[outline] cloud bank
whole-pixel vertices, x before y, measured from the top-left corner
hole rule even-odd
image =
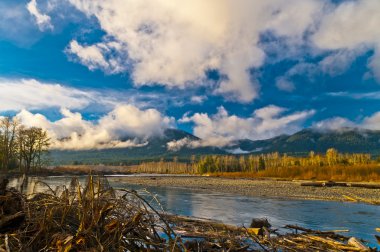
[[[33,79],[0,79],[0,112],[11,111],[18,111],[25,109],[32,111],[36,110],[59,109],[63,107],[72,110],[85,110],[88,112],[107,112],[111,110],[116,106],[123,103],[130,104],[143,109],[153,108],[164,110],[171,104],[178,104],[182,106],[187,102],[192,102],[190,97],[174,97],[169,94],[164,93],[140,92],[137,90],[119,90],[117,91],[109,89],[79,89],[55,83],[43,82]]]
[[[88,92],[81,90],[60,85],[61,84],[42,83],[33,79],[10,80],[4,79],[0,79],[0,111],[18,111],[22,109],[27,109],[32,110],[56,107],[60,108],[60,107],[65,106],[69,109],[82,109],[94,102],[100,97],[94,92]]]
[[[374,54],[368,65],[372,70],[376,78],[380,81],[380,35],[377,31],[380,24],[380,17],[378,14],[380,10],[380,1],[376,0],[362,0],[360,1],[345,1],[336,6],[332,6],[323,17],[318,30],[311,38],[312,41],[318,48],[328,50],[346,52],[341,57],[346,54],[359,50],[359,53],[364,50],[361,49],[374,50]]]
[[[219,107],[218,112],[210,117],[208,114],[200,113],[196,113],[191,116],[186,115],[178,122],[185,123],[194,123],[194,134],[203,140],[196,141],[192,141],[185,139],[168,144],[168,149],[173,149],[180,148],[184,146],[192,147],[207,146],[225,146],[235,140],[244,139],[258,140],[270,138],[282,134],[291,134],[301,129],[303,122],[316,112],[312,110],[287,113],[286,109],[278,106],[271,105],[266,107],[255,110],[251,117],[245,118],[239,117],[235,115],[229,115],[224,107]]]
[[[327,119],[315,123],[311,126],[315,129],[322,130],[339,130],[346,127],[351,128],[367,129],[372,130],[380,130],[380,112],[375,112],[375,113],[362,119],[357,121],[353,121],[346,118],[340,117],[335,117]]]
[[[368,63],[374,77],[380,80],[380,37],[376,31],[380,23],[379,13],[380,5],[379,0],[342,1],[337,3],[331,0],[269,0],[265,1],[229,0],[210,0],[206,2],[201,0],[172,1],[168,0],[114,0],[110,1],[94,0],[38,0],[30,0],[26,7],[36,21],[40,30],[49,29],[53,26],[51,20],[60,15],[60,9],[70,10],[68,14],[79,12],[86,15],[91,21],[95,19],[105,34],[99,41],[86,41],[83,37],[75,38],[67,45],[66,52],[72,60],[75,60],[93,70],[100,69],[109,74],[130,73],[137,87],[144,85],[161,85],[171,88],[179,88],[209,86],[212,94],[224,96],[227,100],[231,100],[248,103],[260,96],[260,84],[253,73],[260,70],[273,50],[277,51],[278,58],[300,60],[300,64],[278,79],[275,84],[281,90],[292,93],[296,88],[291,80],[298,74],[308,74],[336,76],[345,72],[356,58],[366,52],[374,52]],[[209,70],[218,70],[222,78],[215,83],[208,82],[205,72]],[[275,37],[276,46],[261,37],[269,33]],[[315,57],[317,63],[304,62],[305,55]],[[5,17],[21,16],[15,11],[7,11]]]
[[[161,113],[154,109],[141,110],[134,105],[119,105],[113,110],[95,122],[85,120],[80,113],[74,113],[67,109],[61,109],[62,119],[55,121],[51,121],[41,114],[34,114],[24,109],[16,115],[21,121],[26,126],[40,127],[48,131],[49,136],[52,141],[52,149],[71,150],[102,149],[111,148],[141,147],[147,145],[149,137],[162,134],[165,129],[173,125],[173,119],[162,115]]]
[[[216,68],[225,78],[221,79],[214,88],[213,93],[223,95],[228,99],[243,102],[249,102],[258,97],[260,88],[258,82],[250,74],[251,69],[256,69],[264,64],[265,54],[259,45],[261,33],[269,31],[293,41],[302,41],[303,34],[313,25],[315,19],[324,7],[324,1],[312,0],[291,0],[287,1],[277,0],[257,1],[235,0],[211,0],[207,1],[199,0],[174,1],[170,0],[115,0],[110,2],[101,0],[69,0],[71,4],[84,13],[97,19],[101,28],[106,34],[101,42],[88,45],[73,40],[65,51],[92,70],[99,69],[109,73],[131,71],[135,86],[160,84],[170,88],[176,87],[181,88],[205,85],[205,71]]]

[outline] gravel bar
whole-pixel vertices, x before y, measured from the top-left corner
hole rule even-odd
[[[269,179],[262,180],[254,179],[230,178],[195,176],[155,176],[141,176],[123,177],[123,181],[134,185],[190,188],[191,189],[224,193],[229,193],[241,195],[263,197],[274,197],[294,199],[322,200],[341,201],[348,201],[346,196],[357,199],[363,202],[380,202],[380,189],[370,189],[354,187],[307,187],[301,186],[301,182],[295,181],[281,181]]]

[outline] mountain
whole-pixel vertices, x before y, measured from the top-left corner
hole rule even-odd
[[[248,140],[240,140],[235,142],[230,148],[235,149],[239,148],[243,152],[265,153],[272,152],[286,153],[294,155],[304,155],[311,151],[314,151],[318,153],[324,153],[329,148],[336,148],[339,152],[350,153],[370,153],[376,156],[380,155],[380,131],[352,128],[344,128],[337,130],[327,130],[305,129],[292,135],[283,135],[269,139],[256,141]]]
[[[163,157],[166,160],[173,160],[174,157],[178,157],[179,160],[189,160],[192,155],[225,154],[227,153],[223,150],[216,147],[204,147],[190,148],[185,146],[175,151],[168,151],[167,143],[183,139],[196,140],[200,139],[184,131],[175,129],[167,129],[162,136],[157,136],[147,139],[148,144],[144,146],[140,147],[119,148],[105,149],[81,150],[54,150],[50,152],[49,157],[50,160],[53,165],[72,164],[113,164],[117,165],[122,164],[133,164],[143,160],[158,160]],[[127,138],[122,140],[128,140]]]
[[[53,164],[133,164],[143,160],[147,161],[160,159],[171,160],[176,156],[181,161],[188,161],[192,155],[229,154],[256,154],[273,152],[286,153],[290,155],[307,155],[310,151],[314,151],[318,153],[324,153],[329,148],[336,148],[339,152],[350,153],[370,153],[374,156],[379,156],[380,152],[380,131],[367,130],[352,128],[344,128],[337,130],[325,130],[305,129],[292,135],[282,135],[270,139],[254,141],[248,139],[235,141],[225,148],[209,147],[186,147],[186,143],[182,147],[174,150],[168,150],[168,143],[186,139],[190,142],[195,141],[200,139],[184,131],[173,129],[167,129],[162,136],[158,136],[150,138],[147,145],[140,147],[121,148],[94,150],[69,151],[55,150],[50,153],[50,158]]]

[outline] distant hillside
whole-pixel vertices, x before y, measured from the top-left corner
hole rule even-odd
[[[177,151],[168,151],[167,147],[167,143],[176,140],[187,138],[191,140],[198,140],[200,139],[184,131],[173,129],[167,129],[162,136],[155,137],[148,139],[148,144],[142,147],[122,148],[94,150],[83,150],[79,151],[77,150],[69,151],[57,150],[51,151],[49,156],[53,165],[60,164],[113,164],[117,165],[122,163],[125,164],[133,164],[143,160],[158,160],[161,158],[172,160],[175,156],[179,158],[179,160],[188,160],[193,155],[223,154],[227,153],[220,148],[212,147],[206,147],[192,148],[184,147]]]
[[[166,130],[163,136],[148,139],[149,144],[142,147],[112,149],[73,151],[51,151],[50,158],[53,164],[112,164],[116,165],[123,164],[135,164],[142,160],[158,160],[161,158],[172,161],[173,157],[178,157],[179,161],[188,161],[192,155],[229,154],[256,154],[272,152],[286,153],[292,155],[307,155],[310,151],[314,151],[318,153],[324,153],[329,148],[336,148],[339,152],[352,153],[370,153],[375,156],[380,155],[380,131],[376,131],[348,128],[344,128],[340,130],[331,131],[321,131],[310,129],[305,129],[292,135],[284,135],[265,140],[256,141],[248,140],[238,140],[223,149],[215,147],[199,147],[195,148],[185,147],[179,149],[175,151],[168,151],[167,147],[167,143],[175,140],[177,141],[186,138],[190,140],[198,140],[200,139],[186,132],[175,129],[170,129]]]
[[[352,153],[370,153],[376,156],[380,154],[380,131],[376,131],[350,128],[343,128],[339,130],[322,131],[311,129],[305,129],[292,135],[284,135],[265,140],[258,141],[246,140],[239,140],[232,146],[235,148],[239,148],[243,151],[260,153],[275,152],[286,153],[296,155],[303,155],[311,151],[322,153],[325,152],[329,148],[336,148],[339,152]]]

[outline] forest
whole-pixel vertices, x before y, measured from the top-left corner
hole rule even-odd
[[[331,148],[322,154],[318,154],[312,151],[306,157],[290,156],[286,154],[272,153],[256,155],[209,155],[198,157],[192,156],[190,163],[181,163],[175,158],[170,162],[162,160],[158,162],[143,162],[139,165],[133,166],[132,172],[157,173],[176,173],[199,174],[206,174],[218,176],[255,177],[272,177],[298,179],[311,179],[357,181],[380,181],[380,165],[378,161],[371,159],[371,154],[361,153],[355,153],[351,154],[345,153],[339,153],[335,148]]]
[[[22,124],[17,118],[5,117],[0,117],[0,171],[6,174],[10,170],[15,170],[21,173],[37,172],[41,168],[45,166],[47,161],[45,153],[47,152],[50,144],[50,139],[49,139],[46,131],[40,128],[34,127],[28,127]]]

